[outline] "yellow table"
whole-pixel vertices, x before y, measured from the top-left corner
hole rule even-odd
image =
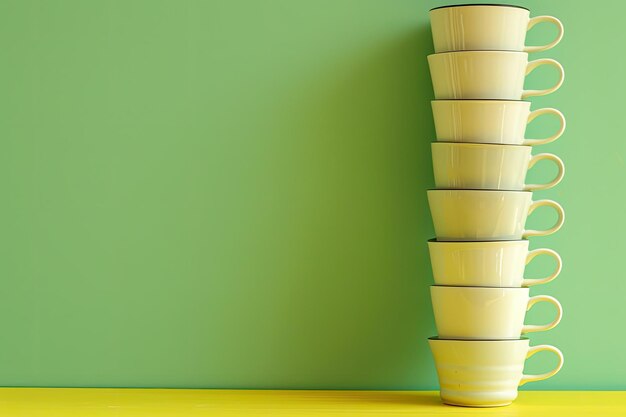
[[[514,404],[507,407],[484,409],[477,409],[447,406],[440,404],[437,392],[385,391],[283,391],[120,389],[0,388],[0,417],[74,417],[109,416],[113,417],[212,416],[340,416],[344,417],[355,416],[369,417],[382,416],[508,416],[558,417],[626,416],[626,391],[582,391],[522,392]]]

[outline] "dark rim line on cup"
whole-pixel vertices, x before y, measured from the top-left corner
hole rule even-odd
[[[449,141],[440,140],[435,139],[431,144],[439,143],[446,144],[458,144],[481,145],[485,145],[504,146],[508,146],[529,147],[534,147],[531,145],[516,144],[502,143],[478,142],[462,141],[451,142]]]
[[[533,102],[529,100],[525,100],[519,99],[521,100],[505,99],[474,99],[464,98],[460,98],[458,99],[435,99],[431,100],[431,102],[446,101],[478,101],[482,102],[487,101],[495,101],[516,102],[525,102],[533,104],[531,103]]]
[[[532,145],[515,144],[497,143],[475,142],[456,141],[442,141],[436,140],[432,142],[431,141],[431,145],[438,144],[445,144],[468,145],[476,145],[499,146],[513,146],[517,147],[532,148]]]
[[[435,236],[434,238],[428,239],[427,242],[442,243],[493,243],[512,242],[516,242],[525,241],[530,242],[530,240],[528,239],[519,239],[497,240],[489,240],[467,241],[439,241]]]
[[[507,52],[524,53],[529,54],[529,52],[517,50],[495,49],[473,50],[475,49],[466,49],[462,50],[448,50],[440,52],[436,52],[432,54],[430,54],[427,56],[456,52]]]
[[[477,341],[484,342],[514,342],[522,340],[531,340],[527,337],[521,336],[521,337],[514,339],[445,339],[441,338],[438,336],[433,336],[428,338],[428,340],[436,340],[443,341],[460,342]]]
[[[528,52],[513,50],[461,50],[459,51],[449,51],[441,52],[430,54],[427,57],[453,53],[475,52],[490,53],[520,53],[528,55],[530,54]]]
[[[460,189],[450,188],[435,188],[433,189],[428,189],[427,192],[432,191],[474,191],[497,192],[510,192],[529,193],[533,194],[533,191],[527,190],[520,190],[498,189],[486,189],[464,188]]]
[[[475,286],[477,285],[469,286],[447,285],[443,285],[433,284],[429,286],[431,287],[456,288],[463,288],[484,289],[530,289],[530,287],[526,287],[522,286],[518,287],[505,287],[483,286]]]
[[[505,53],[523,53],[529,56],[529,53],[527,52],[515,50],[453,50],[449,51],[437,52],[427,55],[427,58],[434,56],[453,53],[475,52],[498,53],[504,52]],[[520,100],[510,100],[513,101],[522,101]],[[527,62],[531,62],[530,60]],[[544,58],[547,59],[549,58]],[[493,99],[496,100],[498,99]]]
[[[526,289],[530,290],[530,287],[523,287],[525,286],[517,287],[509,287],[487,286],[470,286],[448,285],[443,285],[434,284],[429,286],[432,287],[454,288],[462,288],[483,289]]]
[[[530,9],[527,8],[522,6],[506,4],[493,4],[477,3],[475,4],[463,4],[447,5],[436,7],[429,10],[431,11],[446,8],[458,7],[479,6],[485,6],[506,7],[517,8],[526,10],[530,12]]]

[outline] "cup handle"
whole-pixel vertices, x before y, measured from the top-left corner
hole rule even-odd
[[[552,257],[556,260],[557,266],[554,272],[550,275],[548,277],[536,279],[524,279],[522,283],[522,287],[528,287],[536,285],[541,284],[547,283],[553,280],[560,274],[562,267],[562,260],[559,254],[555,251],[550,249],[543,248],[531,251],[527,254],[526,265],[530,263],[536,256],[543,255],[548,255]]]
[[[545,45],[541,46],[526,46],[523,51],[528,53],[537,52],[548,50],[552,48],[558,44],[562,39],[564,32],[564,28],[562,22],[558,19],[552,16],[538,16],[530,19],[527,28],[527,32],[538,23],[547,22],[554,24],[557,27],[558,31],[557,37],[551,42]]]
[[[542,139],[525,139],[521,145],[532,146],[546,144],[554,141],[560,137],[564,133],[566,125],[566,121],[564,116],[559,110],[552,108],[542,108],[534,111],[530,113],[527,122],[527,124],[533,121],[535,118],[544,114],[552,114],[558,117],[560,122],[560,127],[558,131],[553,135],[549,137]]]
[[[562,307],[556,298],[550,296],[544,295],[538,295],[530,298],[527,305],[527,312],[536,304],[540,302],[547,302],[553,304],[557,309],[557,315],[555,319],[550,323],[543,325],[524,325],[522,329],[522,333],[529,333],[533,332],[546,331],[552,329],[558,325],[561,320],[563,313]]]
[[[563,208],[556,202],[552,200],[537,200],[539,201],[532,202],[529,209],[529,215],[537,208],[543,206],[549,206],[555,209],[558,215],[558,219],[554,226],[548,229],[544,230],[525,230],[522,236],[524,239],[533,236],[545,236],[550,235],[558,231],[562,226],[564,222],[565,218],[565,214]]]
[[[559,72],[559,79],[557,83],[552,87],[546,89],[538,90],[524,90],[522,93],[522,99],[534,96],[541,96],[549,94],[559,89],[562,84],[564,80],[564,70],[560,63],[559,64],[556,60],[544,58],[545,59],[539,59],[529,62],[526,69],[526,76],[531,72],[538,67],[542,65],[547,65],[554,66]]]
[[[525,358],[528,359],[536,353],[540,351],[550,351],[556,354],[559,361],[556,367],[552,370],[548,372],[541,374],[531,375],[523,374],[519,384],[521,386],[529,382],[533,382],[547,379],[553,376],[559,372],[562,367],[564,362],[564,358],[562,352],[557,348],[553,346],[549,345],[539,345],[530,347]]]
[[[536,155],[531,158],[528,167],[529,169],[533,167],[538,161],[543,160],[551,160],[557,165],[558,169],[558,173],[555,178],[551,181],[545,184],[529,184],[524,186],[524,190],[528,191],[543,190],[551,188],[557,185],[562,179],[565,173],[565,169],[563,161],[554,154],[546,153]]]

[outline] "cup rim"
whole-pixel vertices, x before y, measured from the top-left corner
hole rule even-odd
[[[532,145],[526,145],[514,143],[508,143],[490,142],[486,142],[464,141],[456,141],[442,140],[435,139],[430,143],[449,143],[451,144],[455,143],[462,144],[460,143],[467,144],[480,144],[497,145],[502,146],[500,145],[511,146],[527,146],[532,148],[534,146]]]
[[[489,244],[500,245],[508,243],[512,243],[523,242],[530,243],[529,239],[505,240],[501,240],[493,241],[495,240],[469,241],[438,241],[436,237],[429,239],[427,241],[428,244],[432,243],[447,244],[470,244],[474,243],[485,244]]]
[[[458,54],[469,53],[492,54],[523,54],[528,56],[528,52],[509,50],[461,50],[457,51],[449,51],[430,54],[426,57],[429,58],[439,56],[447,54]],[[512,99],[508,101],[513,101]]]
[[[429,10],[429,12],[435,10],[447,8],[458,7],[488,6],[501,7],[517,8],[526,10],[530,12],[530,9],[522,6],[517,5],[503,4],[492,4],[480,3],[477,3],[473,4],[461,4],[447,5],[435,7]]]
[[[516,144],[490,143],[474,142],[466,142],[442,141],[436,140],[431,142],[431,146],[436,145],[456,145],[460,146],[462,145],[470,147],[484,146],[491,147],[500,147],[502,146],[507,147],[530,148],[532,152],[532,146],[528,145]]]
[[[431,103],[440,102],[455,102],[459,101],[470,102],[505,102],[520,103],[520,102],[532,104],[533,103],[529,100],[522,100],[500,99],[467,99],[462,98],[458,99],[437,99],[431,100]]]
[[[434,188],[429,190],[428,188],[427,193],[434,191],[443,191],[466,192],[485,192],[489,193],[493,192],[506,193],[524,193],[532,195],[533,191],[519,190],[497,190],[475,189],[459,189],[439,188]],[[510,241],[513,239],[508,239],[506,241]]]
[[[520,338],[512,339],[447,339],[441,338],[438,336],[433,336],[428,338],[429,341],[456,342],[499,342],[497,343],[504,342],[511,342],[530,341],[530,338],[523,336],[518,337]]]
[[[487,290],[496,289],[500,290],[505,289],[510,290],[508,289],[519,290],[526,290],[526,292],[529,292],[529,287],[510,287],[488,286],[470,286],[448,285],[441,285],[433,284],[429,286],[432,290],[433,287],[438,288],[451,288],[468,289],[469,291],[478,290]]]

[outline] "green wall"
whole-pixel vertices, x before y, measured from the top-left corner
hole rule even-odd
[[[3,197],[0,206],[0,386],[74,386],[427,389],[437,386],[434,368],[425,338],[435,334],[428,289],[432,281],[426,242],[433,234],[425,190],[433,185],[429,148],[434,132],[429,102],[433,95],[426,60],[432,45],[427,11],[443,1],[320,0],[316,1],[0,0],[0,188]],[[626,63],[620,38],[626,6],[621,2],[542,1],[519,1],[538,14],[554,14],[566,24],[565,39],[554,50],[535,55],[554,57],[566,67],[566,83],[557,93],[534,100],[534,107],[555,106],[566,114],[569,129],[560,140],[540,149],[559,154],[567,164],[566,179],[557,188],[537,194],[560,201],[567,211],[566,225],[556,236],[533,239],[532,247],[547,246],[560,252],[565,262],[562,276],[532,292],[554,294],[564,304],[565,316],[557,330],[531,336],[533,343],[554,343],[567,356],[563,372],[548,381],[529,385],[528,389],[626,389],[626,357],[623,353],[626,281],[619,266],[624,253],[626,142],[617,126],[623,121]],[[529,78],[528,86],[550,84],[555,75],[548,68]],[[527,370],[538,371],[554,364],[548,355],[533,358]],[[528,321],[548,320],[553,311],[536,307]],[[534,135],[551,131],[555,126],[545,120],[528,130]],[[536,227],[553,221],[548,209],[530,221]],[[554,33],[542,26],[529,36],[538,42]],[[536,180],[552,173],[544,165],[530,175]],[[552,267],[547,261],[529,270],[537,275]]]

